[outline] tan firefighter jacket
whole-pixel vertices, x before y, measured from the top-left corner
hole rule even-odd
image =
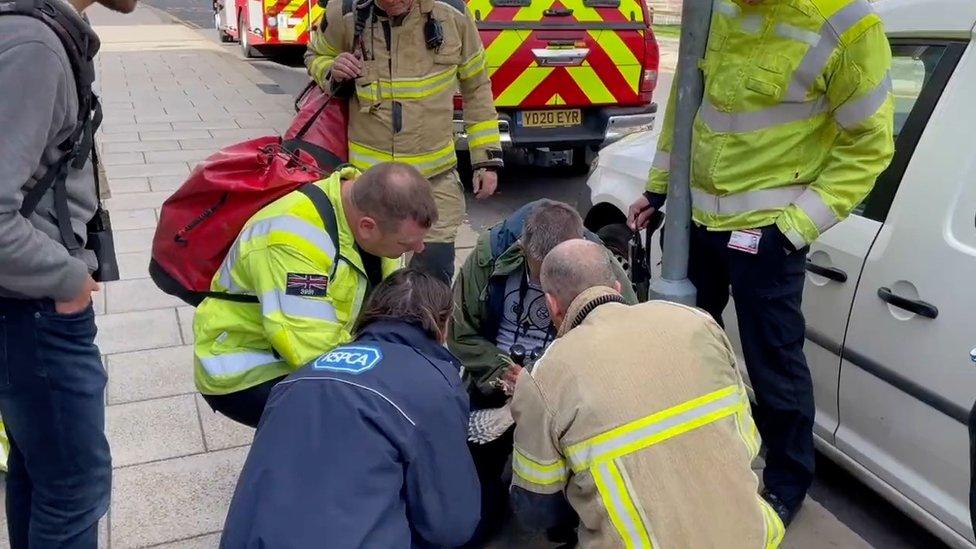
[[[582,548],[657,547],[703,547],[758,548],[777,546],[785,533],[781,521],[758,494],[758,479],[750,467],[761,443],[751,416],[748,399],[728,340],[721,328],[706,314],[691,308],[659,300],[632,306],[607,300],[620,297],[609,288],[591,288],[574,301],[557,338],[537,363],[531,375],[520,375],[512,405],[516,425],[513,464],[513,501],[517,514],[535,521],[536,527],[547,527],[570,507],[580,517],[579,540]]]
[[[394,160],[414,165],[428,178],[455,168],[457,162],[453,138],[454,96],[459,88],[463,99],[464,124],[473,168],[502,165],[497,115],[485,63],[485,53],[474,19],[463,0],[417,0],[412,10],[403,16],[391,19],[372,4],[363,9],[371,10],[362,33],[362,49],[353,43],[356,15],[353,0],[330,0],[319,30],[312,33],[306,58],[309,73],[325,90],[334,89],[330,71],[335,58],[342,52],[358,52],[364,56],[365,74],[356,79],[350,103],[350,117],[348,130],[350,162],[362,171],[384,161]],[[429,49],[426,38],[435,24],[441,28],[443,40],[438,47]]]

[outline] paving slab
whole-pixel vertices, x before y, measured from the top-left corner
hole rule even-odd
[[[197,405],[202,425],[205,443],[207,451],[212,451],[248,445],[253,442],[255,430],[247,426],[238,423],[214,411],[206,402],[200,394],[195,394]]]
[[[133,230],[142,229],[153,229],[157,223],[153,209],[142,209],[140,210],[130,210],[110,211],[113,231]],[[111,182],[110,188],[115,191],[114,182]]]
[[[122,467],[205,452],[202,430],[193,394],[108,406],[106,410],[106,429],[112,451],[114,467]]]
[[[131,178],[113,178],[110,184],[110,188],[113,194],[124,194],[146,192],[150,191],[149,179],[141,177],[135,177]],[[142,158],[141,152],[137,154]]]
[[[98,139],[101,143],[105,143],[101,148],[107,153],[138,152],[155,152],[175,150],[180,150],[179,142],[175,140],[171,141],[138,141],[138,134],[133,134],[137,137],[130,142],[118,143],[114,142],[106,143],[102,139]]]
[[[180,346],[110,355],[107,359],[108,377],[108,404],[112,405],[195,393],[193,370],[193,350],[191,346]]]
[[[212,549],[218,547],[220,540],[220,533],[215,533],[184,540],[178,541],[161,545],[154,546],[153,549]]]
[[[111,543],[113,549],[126,549],[170,542],[218,532],[222,529],[228,506],[247,452],[247,448],[238,448],[123,468],[115,472],[115,487],[112,508]]]
[[[190,345],[194,343],[193,321],[196,309],[191,306],[184,306],[177,310],[183,343]]]
[[[160,207],[165,200],[173,193],[169,192],[151,192],[149,193],[140,193],[125,195],[114,196],[106,201],[106,207],[111,212],[126,210],[154,208]],[[179,175],[185,176],[189,173],[189,169],[186,171]]]
[[[175,309],[159,309],[157,310],[110,314],[106,314],[96,317],[98,332],[96,342],[102,354],[109,355],[126,352],[176,346],[183,344],[180,332]]]
[[[106,170],[110,178],[143,177],[174,175],[187,175],[190,170],[185,162],[167,162],[163,163],[154,163],[134,165],[124,165],[106,166]]]
[[[148,251],[141,251],[117,254],[117,259],[119,266],[120,280],[129,280],[140,279],[149,277],[148,266],[150,261],[151,253]]]
[[[157,176],[157,177],[148,178],[150,187],[153,191],[165,191],[172,192],[179,188],[188,178],[184,176]],[[211,154],[209,151],[207,155]]]
[[[113,231],[114,242],[118,254],[143,251],[151,249],[152,240],[155,232],[155,228],[144,228],[140,229],[120,230]],[[116,197],[111,199],[110,205],[120,198]],[[115,211],[110,208],[110,213]]]
[[[131,280],[121,280],[107,284],[106,298],[107,312],[112,313],[124,313],[134,311],[145,311],[156,309],[176,308],[184,304],[180,298],[165,293],[157,287],[151,278],[138,278]]]

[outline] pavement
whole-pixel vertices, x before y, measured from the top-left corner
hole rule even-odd
[[[122,280],[108,284],[95,297],[99,344],[109,376],[107,395],[107,431],[115,462],[111,510],[101,523],[101,546],[116,549],[141,547],[216,548],[230,498],[254,432],[212,412],[194,389],[191,355],[193,309],[157,290],[147,273],[151,242],[162,202],[183,182],[195,164],[223,146],[261,135],[281,133],[293,116],[292,99],[272,80],[199,32],[143,5],[126,17],[95,6],[88,12],[103,42],[98,62],[98,83],[106,116],[98,138],[110,193],[106,205],[112,216]],[[809,500],[788,533],[785,547],[866,547],[870,546],[814,500]],[[547,547],[512,526],[491,547]],[[476,232],[465,223],[458,240],[458,263],[470,252]]]

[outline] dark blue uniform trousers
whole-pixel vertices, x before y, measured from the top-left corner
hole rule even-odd
[[[743,353],[756,401],[755,419],[767,451],[763,478],[765,487],[793,510],[800,505],[813,479],[814,466],[813,423],[815,414],[811,376],[803,352],[805,325],[801,307],[806,255],[806,248],[789,254],[783,247],[785,239],[775,226],[763,227],[757,254],[728,248],[730,232],[713,232],[692,224],[688,277],[697,289],[697,305],[722,324],[722,313],[728,303],[730,284],[735,307]]]
[[[77,314],[64,315],[56,313],[51,300],[20,300],[0,298],[0,409],[10,442],[6,488],[7,525],[11,548],[95,549],[97,545],[97,523],[108,509],[112,474],[109,446],[105,434],[105,389],[107,378],[95,340],[96,329],[92,306]]]

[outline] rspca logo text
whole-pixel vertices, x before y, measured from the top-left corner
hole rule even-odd
[[[377,347],[348,346],[338,348],[318,358],[313,364],[313,368],[317,370],[324,370],[355,374],[359,374],[375,367],[382,360],[383,354]]]

